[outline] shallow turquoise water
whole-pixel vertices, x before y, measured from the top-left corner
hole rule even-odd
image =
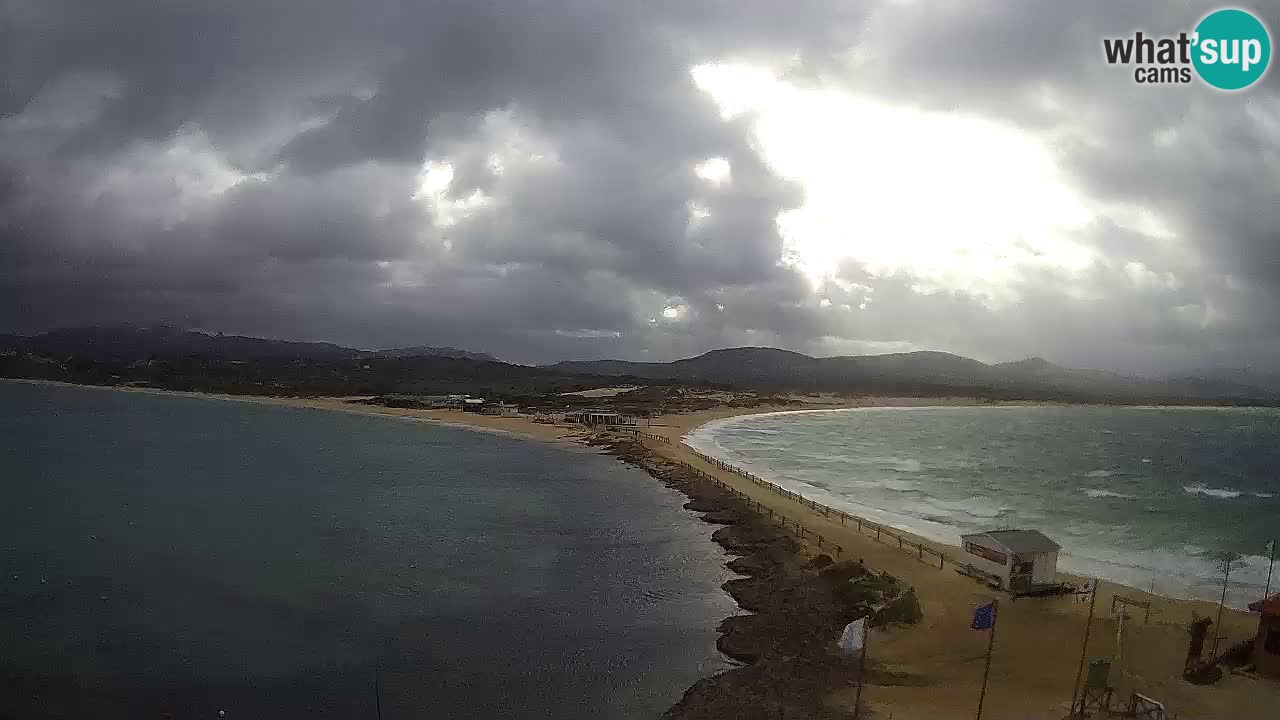
[[[718,585],[729,576],[707,526],[680,508],[685,498],[611,458],[502,437],[406,421],[223,401],[0,383],[0,597],[0,717],[210,717],[224,707],[231,717],[374,717],[376,677],[383,717],[639,718],[657,716],[699,677],[727,667],[714,648],[716,624],[735,607]]]
[[[1233,571],[1228,597],[1238,607],[1261,596],[1266,575],[1265,542],[1280,535],[1280,411],[1272,409],[1162,409],[1054,406],[1022,407],[867,408],[851,411],[783,413],[736,418],[707,425],[688,436],[689,444],[779,482],[823,502],[945,542],[957,543],[961,532],[994,527],[1037,527],[1065,546],[1062,566],[1175,596],[1217,598],[1223,581],[1215,556],[1226,551],[1244,555]]]

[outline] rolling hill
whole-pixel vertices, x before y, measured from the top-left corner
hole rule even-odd
[[[949,353],[934,351],[816,358],[801,353],[765,347],[727,348],[672,362],[569,361],[538,367],[501,362],[491,355],[449,347],[423,346],[371,351],[337,345],[207,333],[164,326],[146,328],[124,325],[100,328],[71,328],[30,336],[0,335],[0,375],[102,383],[139,382],[195,387],[234,386],[245,392],[261,391],[374,393],[503,389],[507,392],[544,392],[622,382],[674,383],[766,391],[929,396],[961,395],[984,398],[1134,403],[1151,402],[1280,402],[1280,376],[1240,371],[1205,371],[1186,376],[1154,379],[1063,367],[1040,358],[992,364]]]
[[[1140,378],[1103,371],[1065,368],[1039,357],[991,365],[958,355],[934,351],[820,358],[771,348],[747,347],[711,351],[693,358],[666,363],[639,363],[613,360],[564,362],[549,366],[558,371],[600,375],[608,375],[738,386],[763,386],[796,390],[823,390],[843,392],[899,392],[935,395],[947,391],[1004,397],[1130,402],[1178,398],[1195,401],[1221,399],[1280,400],[1280,390],[1210,377]]]
[[[115,326],[66,328],[29,336],[8,334],[0,336],[0,351],[17,351],[47,355],[77,355],[103,360],[121,360],[132,361],[191,354],[224,359],[299,358],[308,360],[370,357],[399,358],[428,356],[499,362],[494,356],[448,347],[420,346],[372,351],[355,349],[325,342],[301,342],[188,330],[165,325],[145,327],[124,324]]]

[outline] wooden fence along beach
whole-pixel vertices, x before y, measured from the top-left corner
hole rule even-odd
[[[842,525],[857,527],[858,532],[874,536],[876,541],[914,555],[921,563],[936,565],[941,571],[949,561],[958,568],[960,566],[943,553],[916,540],[905,537],[895,529],[820,503],[740,468],[685,445],[685,449],[710,465],[748,480],[758,486],[806,506],[815,513],[829,519],[838,519]],[[799,521],[773,509],[756,502],[711,474],[695,466],[677,459],[670,459],[745,501],[752,509],[777,522],[785,529],[791,529],[801,540],[814,539],[819,548],[833,552],[838,559],[845,550],[839,545],[829,541],[822,535],[807,528]],[[671,445],[671,438],[630,428],[617,428],[619,432],[630,434],[638,440]]]

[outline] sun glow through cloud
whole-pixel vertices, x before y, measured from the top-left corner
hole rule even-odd
[[[892,105],[843,92],[793,85],[766,69],[738,64],[701,65],[692,70],[693,81],[717,103],[725,119],[748,113],[763,157],[778,174],[799,183],[806,193],[803,206],[778,216],[778,226],[786,244],[785,262],[798,266],[816,287],[846,259],[858,260],[877,276],[904,270],[917,278],[922,289],[938,287],[964,290],[997,300],[1023,269],[1048,266],[1070,272],[1084,270],[1095,258],[1095,253],[1072,237],[1095,220],[1099,212],[1064,180],[1050,149],[1035,136],[1001,123],[963,115]]]
[[[713,157],[695,166],[694,172],[698,177],[714,186],[719,186],[728,183],[731,178],[731,165],[725,158]]]
[[[426,203],[434,215],[436,226],[444,228],[451,227],[470,216],[477,210],[491,203],[491,199],[479,190],[475,190],[465,197],[458,198],[450,195],[455,172],[451,163],[426,160],[419,174],[418,188],[412,196],[416,200]]]

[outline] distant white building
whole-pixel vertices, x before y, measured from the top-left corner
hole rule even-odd
[[[575,422],[592,426],[601,425],[609,426],[616,425],[636,425],[635,419],[614,411],[600,410],[585,410],[576,412],[566,413],[565,422]]]
[[[516,405],[506,403],[502,401],[486,403],[483,407],[480,412],[487,415],[510,417],[518,416],[518,409]]]
[[[1056,565],[1061,546],[1037,530],[1007,529],[962,535],[962,542],[966,560],[975,568],[992,577],[1001,588],[1012,593],[1027,593],[1051,587],[1057,584]]]

